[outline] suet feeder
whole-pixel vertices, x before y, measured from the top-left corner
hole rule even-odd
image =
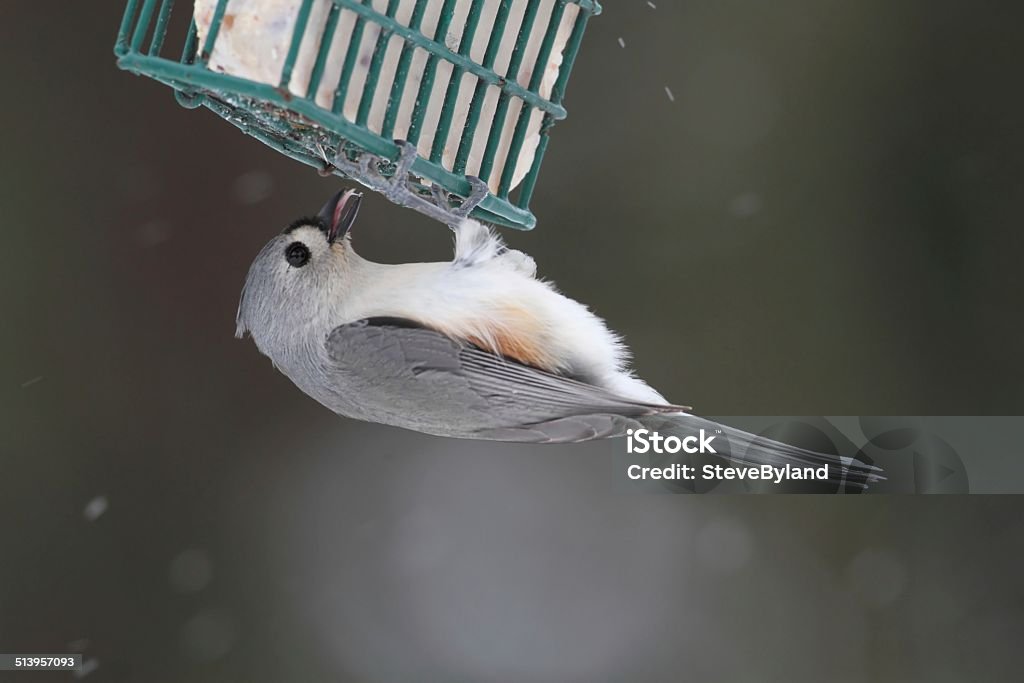
[[[601,12],[596,0],[177,0],[128,0],[115,47],[119,67],[173,86],[179,103],[189,108],[205,106],[260,141],[325,173],[351,178],[395,201],[450,225],[468,214],[490,223],[528,230],[536,224],[529,207],[553,123],[567,116],[561,101],[590,16]],[[187,30],[182,25],[180,59],[166,56],[171,13],[176,4],[185,4],[192,17]]]

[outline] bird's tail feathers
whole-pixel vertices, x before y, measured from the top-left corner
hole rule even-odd
[[[786,472],[811,468],[819,472],[827,466],[827,478],[815,480],[824,483],[838,491],[857,492],[868,489],[871,484],[885,479],[880,468],[851,457],[820,452],[781,442],[771,438],[752,434],[737,428],[694,415],[681,413],[649,416],[643,420],[644,426],[665,436],[674,435],[679,437],[697,434],[702,430],[707,434],[717,437],[714,443],[715,456],[723,459],[736,466],[747,467],[770,466]]]

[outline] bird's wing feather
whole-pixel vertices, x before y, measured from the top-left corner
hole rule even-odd
[[[436,434],[514,441],[549,442],[570,442],[615,435],[623,432],[625,419],[681,410],[677,407],[639,403],[618,396],[602,388],[534,368],[457,341],[405,319],[372,318],[336,327],[325,342],[340,383],[356,396],[368,418]]]

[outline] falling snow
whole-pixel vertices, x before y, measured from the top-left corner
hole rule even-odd
[[[83,510],[83,514],[86,519],[91,522],[96,521],[107,509],[109,504],[107,498],[101,495],[94,498],[87,503]]]
[[[619,37],[618,39],[618,43],[622,49],[626,47],[624,39],[621,37]]]
[[[665,86],[665,92],[668,98],[671,102],[675,102],[675,98],[673,93],[671,89],[667,86]]]
[[[738,195],[732,199],[729,206],[729,210],[732,215],[739,218],[748,218],[755,215],[761,210],[763,203],[761,196],[753,192],[750,192]]]
[[[43,376],[36,376],[22,383],[21,386],[23,388],[27,388],[36,384],[43,380]]]
[[[74,678],[83,678],[94,672],[99,666],[98,660],[95,658],[90,658],[83,661],[81,667],[74,671]]]
[[[171,584],[177,592],[184,594],[198,592],[207,586],[212,577],[212,564],[206,553],[197,549],[187,549],[180,553],[172,560],[169,570],[169,579]]]
[[[135,238],[140,247],[147,248],[155,247],[167,241],[170,237],[170,226],[164,221],[157,219],[148,222],[144,224],[136,231]]]
[[[85,638],[82,638],[69,642],[68,644],[69,651],[81,653],[85,651],[89,647],[90,643],[89,639]]]
[[[243,205],[252,205],[260,203],[272,196],[274,188],[274,178],[268,173],[261,170],[253,170],[242,174],[234,181],[232,188],[232,195],[236,202]]]

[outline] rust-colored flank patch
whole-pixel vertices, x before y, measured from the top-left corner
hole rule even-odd
[[[492,343],[472,336],[468,337],[469,342],[487,351],[521,363],[551,372],[556,371],[551,362],[550,356],[546,353],[531,339],[507,334],[496,334],[492,336]]]
[[[480,348],[500,356],[556,374],[559,370],[543,339],[543,326],[540,320],[530,311],[519,306],[507,305],[502,307],[492,320],[482,324],[468,325],[462,330],[454,329],[440,330],[452,337],[463,339]],[[487,330],[486,338],[478,333],[482,327]]]

